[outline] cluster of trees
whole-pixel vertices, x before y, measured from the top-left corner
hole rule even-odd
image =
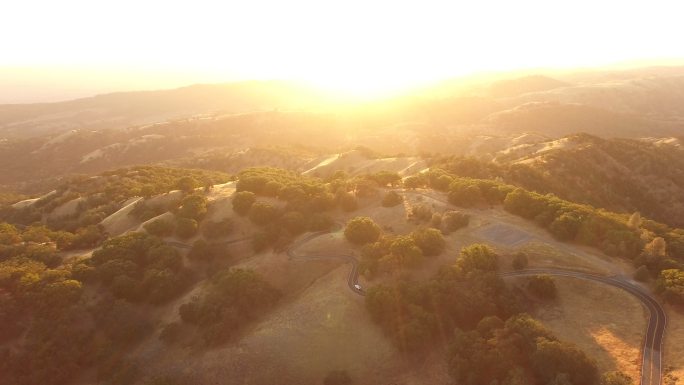
[[[660,274],[656,286],[658,292],[660,292],[667,301],[679,305],[684,305],[684,271],[679,269],[668,269],[660,272]]]
[[[497,316],[506,318],[518,311],[518,304],[497,273],[497,255],[485,245],[474,245],[462,250],[455,266],[442,268],[438,274],[430,280],[419,282],[413,282],[403,279],[391,284],[378,285],[369,289],[366,298],[366,306],[374,321],[381,325],[400,350],[408,352],[419,351],[430,346],[436,337],[451,334],[455,327],[472,328],[485,316]]]
[[[574,345],[559,340],[541,324],[519,310],[523,309],[516,295],[508,289],[498,274],[498,256],[486,245],[477,244],[462,249],[455,265],[442,268],[436,276],[426,281],[411,282],[403,278],[390,284],[382,284],[369,289],[366,298],[366,306],[374,321],[380,324],[402,352],[419,353],[430,347],[444,335],[451,336],[447,359],[450,374],[456,383],[468,385],[491,384],[495,383],[510,385],[526,384],[627,385],[633,383],[629,377],[617,372],[600,375],[596,363]],[[547,289],[547,279],[540,277],[541,286]]]
[[[192,193],[185,196],[178,202],[169,206],[170,211],[176,214],[172,217],[162,217],[143,226],[148,233],[161,237],[175,235],[180,238],[187,239],[196,235],[200,229],[200,224],[206,215],[208,210],[206,197],[201,193]],[[229,235],[233,229],[232,223],[228,218],[217,222],[211,221],[204,223],[201,228],[202,234],[208,238],[218,238]],[[167,210],[159,210],[163,212]]]
[[[509,212],[534,221],[539,225],[548,229],[557,239],[565,241],[572,241],[599,248],[608,255],[635,258],[643,246],[638,232],[628,226],[625,218],[618,215],[595,209],[589,206],[580,205],[565,201],[553,196],[533,193],[520,189],[516,189],[507,195],[504,201],[504,208]]]
[[[192,283],[192,273],[184,266],[182,257],[175,248],[167,245],[157,237],[142,233],[132,233],[107,240],[100,249],[93,252],[92,258],[74,267],[76,273],[85,280],[93,279],[101,283],[110,290],[115,297],[134,302],[162,303],[179,295]]]
[[[370,278],[379,273],[397,272],[418,266],[423,262],[426,256],[433,256],[441,254],[446,247],[446,243],[440,231],[430,228],[421,228],[407,235],[393,236],[385,235],[373,242],[367,244],[362,248],[360,266],[363,275]]]
[[[59,232],[37,223],[30,226],[25,226],[20,231],[17,226],[7,223],[0,223],[0,255],[16,255],[26,249],[49,251],[53,254],[58,250],[69,250],[90,248],[99,245],[105,238],[104,229],[98,225],[93,225],[78,229],[75,233],[60,230]]]
[[[274,306],[282,295],[254,271],[243,269],[230,269],[221,271],[211,278],[210,285],[206,292],[201,296],[197,296],[179,308],[180,317],[184,323],[197,326],[206,345],[213,345],[225,342],[247,323],[256,319]]]
[[[434,211],[430,205],[423,203],[412,205],[409,217],[420,223],[426,223],[431,227],[441,230],[445,235],[468,226],[470,218],[470,216],[460,211],[454,210],[447,210],[441,213]]]
[[[586,385],[599,384],[601,379],[595,361],[589,358],[575,345],[557,340],[549,330],[526,314],[519,314],[510,317],[504,322],[500,317],[489,316],[480,320],[474,329],[466,331],[457,328],[449,350],[449,372],[457,383],[466,385],[487,384],[497,383],[502,384],[553,384]],[[607,378],[618,376],[610,373]]]
[[[15,209],[10,206],[0,207],[0,220],[27,225],[41,220],[43,216],[49,214],[56,208],[72,200],[81,199],[74,214],[50,219],[48,224],[52,229],[73,231],[84,226],[96,224],[120,208],[122,203],[128,199],[136,196],[149,197],[176,189],[187,190],[189,186],[193,188],[226,182],[231,178],[227,175],[217,172],[164,167],[144,166],[110,171],[94,177],[81,176],[72,178],[57,187],[54,193],[48,194],[31,205],[20,209]],[[138,214],[148,219],[156,215],[141,210]]]
[[[441,254],[447,245],[441,231],[433,228],[420,228],[407,235],[392,236],[383,234],[381,229],[370,217],[356,217],[348,222],[344,231],[345,238],[350,242],[358,245],[362,245],[360,266],[362,274],[370,278],[380,272],[395,272],[420,265],[426,256],[435,256]]]
[[[319,179],[305,177],[289,171],[271,168],[251,168],[240,173],[232,203],[234,211],[239,215],[245,216],[262,229],[253,237],[253,247],[257,252],[271,246],[281,247],[290,242],[292,238],[306,231],[323,231],[331,228],[334,222],[327,212],[339,207],[346,211],[355,210],[358,205],[356,195],[350,189],[342,175],[325,182]],[[277,198],[281,205],[258,199],[260,196]]]
[[[637,214],[630,216],[613,213],[587,205],[569,202],[550,194],[544,195],[508,185],[494,180],[472,179],[468,177],[457,177],[441,169],[433,169],[428,172],[404,180],[405,186],[416,187],[428,187],[447,192],[449,200],[453,204],[465,207],[488,204],[503,204],[505,209],[514,214],[536,222],[540,226],[545,228],[559,240],[576,242],[598,248],[609,255],[632,259],[637,267],[644,265],[653,277],[657,277],[661,269],[680,268],[684,257],[684,230],[671,228],[663,224],[642,218]],[[658,255],[649,250],[649,244],[658,238],[662,238],[667,245],[667,252]],[[473,177],[487,177],[477,172],[464,174]],[[428,215],[422,212],[421,218]],[[460,167],[469,164],[465,162]]]
[[[0,344],[5,344],[0,350],[0,370],[2,383],[22,385],[43,385],[67,383],[84,370],[96,366],[98,375],[112,380],[106,367],[119,361],[126,348],[149,333],[152,327],[141,311],[125,302],[115,300],[106,295],[99,302],[92,304],[83,300],[84,285],[75,266],[67,265],[54,270],[43,263],[20,256],[15,256],[0,262],[0,322],[3,326],[0,330]],[[20,339],[22,343],[3,343]]]

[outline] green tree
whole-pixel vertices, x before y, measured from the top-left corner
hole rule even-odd
[[[478,270],[491,271],[496,271],[498,268],[498,256],[491,248],[483,244],[476,244],[469,246],[462,249],[458,258],[457,259],[457,265],[466,271]]]
[[[557,295],[557,291],[555,283],[552,277],[545,275],[536,275],[529,278],[527,284],[528,289],[534,294],[539,297],[545,299],[555,299]]]
[[[661,293],[667,301],[676,304],[684,304],[684,271],[677,269],[669,269],[661,271],[661,272],[656,285],[657,291]]]
[[[177,180],[176,187],[177,188],[184,192],[189,193],[193,192],[195,188],[199,187],[199,182],[194,178],[189,176],[185,176]]]
[[[17,229],[12,225],[8,223],[0,223],[0,245],[12,245],[16,243],[21,242],[21,238]]]
[[[270,204],[263,202],[256,202],[251,206],[249,213],[249,219],[254,223],[258,225],[263,226],[273,222],[277,219],[278,215],[278,211],[275,207]]]
[[[567,374],[570,384],[594,384],[598,383],[599,377],[597,366],[595,362],[589,358],[580,350],[575,346],[564,342],[554,341],[543,338],[539,338],[536,342],[536,349],[531,358],[533,368],[543,383],[549,383],[557,379],[558,374]]]
[[[425,256],[433,256],[441,254],[444,250],[446,246],[446,243],[440,231],[432,228],[424,228],[415,231],[410,235]]]
[[[463,227],[467,227],[469,222],[470,217],[466,214],[459,211],[446,211],[442,216],[442,226],[446,234],[455,231]]]
[[[234,211],[238,214],[243,216],[247,214],[252,206],[256,202],[256,198],[255,194],[249,191],[243,191],[234,193],[232,201],[232,206]]]
[[[180,207],[178,211],[178,216],[185,218],[193,219],[197,221],[201,220],[205,216],[207,212],[207,201],[204,196],[198,195],[193,194],[186,197],[181,201]]]
[[[344,233],[347,240],[352,243],[360,245],[376,241],[379,237],[381,233],[380,227],[369,217],[356,217],[347,223]]]

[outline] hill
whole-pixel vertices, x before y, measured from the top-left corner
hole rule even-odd
[[[512,146],[495,154],[492,162],[474,159],[452,158],[443,162],[441,166],[461,176],[491,178],[500,177],[507,182],[543,193],[552,193],[562,198],[625,213],[639,212],[648,217],[679,227],[683,226],[684,210],[684,152],[679,145],[680,140],[675,138],[638,140],[632,139],[605,139],[585,134],[578,134],[551,141],[543,141]]]
[[[126,92],[106,94],[64,102],[31,104],[0,105],[0,138],[24,138],[57,133],[77,129],[95,131],[113,128],[121,129],[136,125],[142,125],[206,114],[231,114],[258,111],[270,111],[280,109],[295,109],[317,105],[322,100],[322,95],[304,87],[284,82],[249,81],[238,83],[196,85],[170,90]]]

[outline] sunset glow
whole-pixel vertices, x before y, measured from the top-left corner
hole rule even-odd
[[[200,82],[217,82],[250,79],[287,79],[304,81],[339,91],[360,95],[381,94],[440,79],[477,72],[526,68],[596,66],[643,59],[657,60],[682,58],[680,7],[677,1],[577,1],[564,3],[532,0],[463,2],[443,1],[342,1],[326,2],[309,0],[281,1],[197,1],[191,2],[126,0],[106,3],[81,0],[53,1],[26,0],[5,3],[0,31],[3,37],[3,47],[0,51],[0,67],[41,68],[41,77],[52,69],[86,71],[109,74],[110,84],[103,82],[104,87],[116,87],[117,82],[126,83],[125,88],[168,87]],[[69,77],[58,76],[56,82],[65,81]]]

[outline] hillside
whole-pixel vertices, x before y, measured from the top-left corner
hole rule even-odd
[[[492,178],[499,177],[508,182],[543,193],[552,193],[562,198],[585,203],[615,211],[627,213],[639,212],[644,215],[680,228],[684,223],[684,152],[679,145],[680,139],[670,138],[635,140],[631,139],[605,139],[585,134],[578,134],[551,141],[543,141],[512,146],[495,154],[492,162],[455,158],[443,162],[441,166],[461,176]]]
[[[326,180],[282,169],[252,168],[238,173],[236,182],[219,173],[156,167],[124,169],[70,181],[54,192],[4,208],[0,214],[11,224],[0,224],[0,300],[13,311],[0,313],[5,332],[0,334],[3,372],[13,384],[87,383],[104,380],[129,384],[169,383],[280,384],[318,383],[332,371],[342,370],[361,384],[391,383],[417,385],[428,379],[439,384],[463,377],[480,359],[462,352],[512,351],[506,336],[519,334],[534,350],[515,353],[516,365],[523,365],[532,383],[550,375],[536,364],[539,339],[556,344],[563,363],[548,367],[554,377],[570,361],[583,368],[576,384],[598,384],[599,374],[618,370],[636,377],[645,319],[636,300],[619,290],[584,284],[590,295],[578,295],[577,280],[559,279],[555,302],[533,294],[528,278],[505,278],[522,254],[528,268],[559,268],[595,274],[630,276],[642,259],[641,249],[657,236],[668,237],[668,266],[681,268],[684,240],[676,230],[648,221],[643,229],[630,227],[625,216],[535,194],[492,180],[461,179],[435,169],[403,179],[396,173],[406,164],[357,150],[340,156],[321,159],[308,174],[320,173]],[[498,379],[520,371],[508,359],[499,361]],[[605,309],[589,320],[576,309],[592,305]],[[681,363],[669,352],[665,361],[681,372]],[[664,265],[645,260],[655,277]],[[58,360],[47,358],[52,348],[62,352]],[[612,322],[617,311],[630,321]],[[386,164],[396,170],[375,171]],[[602,233],[594,233],[596,223],[601,223]]]
[[[284,82],[252,82],[198,85],[169,90],[126,92],[107,94],[64,102],[32,104],[0,105],[0,138],[25,138],[58,133],[75,129],[97,131],[114,128],[121,129],[136,125],[141,125],[207,114],[232,114],[249,112],[310,107],[318,104],[323,96],[310,89]]]

